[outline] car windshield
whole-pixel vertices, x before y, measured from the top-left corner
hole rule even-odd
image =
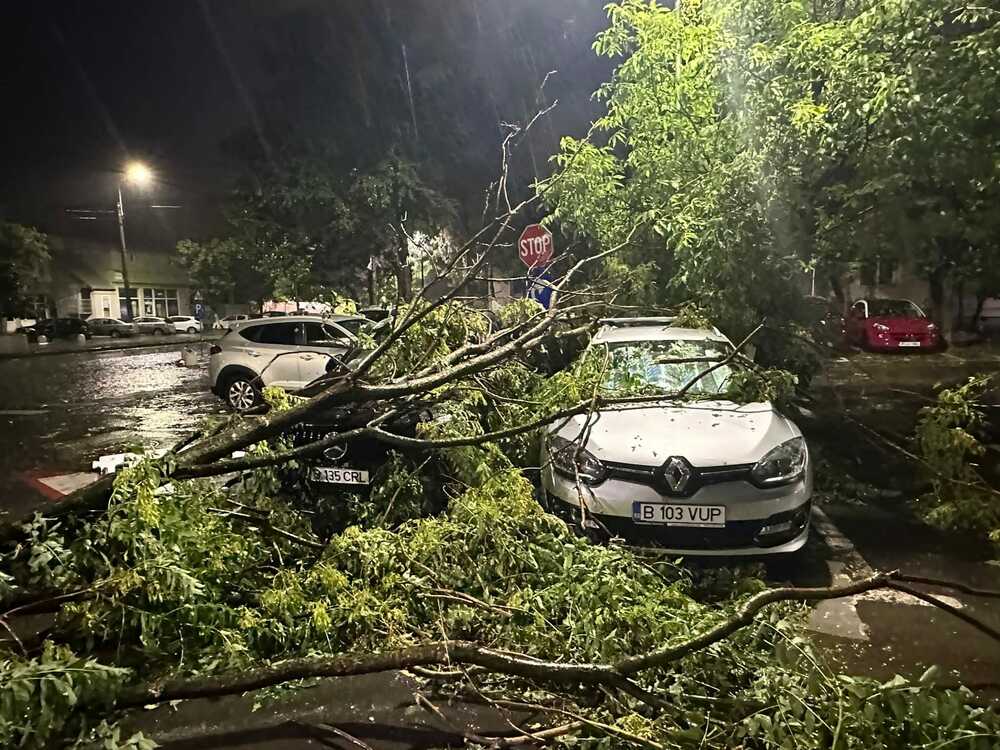
[[[906,300],[881,299],[879,300],[870,300],[868,304],[870,317],[887,317],[920,318],[924,317],[923,313],[913,302]]]
[[[679,390],[700,373],[712,365],[712,361],[724,357],[732,351],[731,346],[725,342],[706,340],[664,340],[613,343],[608,346],[611,357],[610,367],[603,386],[611,392],[642,393],[671,393]],[[728,365],[722,365],[704,376],[688,390],[693,395],[718,395],[726,388],[732,371]]]

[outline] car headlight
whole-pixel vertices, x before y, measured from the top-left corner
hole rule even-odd
[[[548,446],[553,467],[560,474],[575,481],[578,477],[584,484],[593,485],[601,483],[606,478],[606,468],[603,463],[587,450],[579,446],[577,442],[570,441],[552,434],[548,439]]]
[[[752,480],[758,485],[764,487],[774,486],[793,482],[801,477],[805,469],[808,453],[804,438],[800,436],[784,442],[771,450],[761,459],[756,463],[751,472]]]

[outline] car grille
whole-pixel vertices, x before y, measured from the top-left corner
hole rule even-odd
[[[674,492],[666,481],[663,466],[654,467],[624,463],[604,461],[608,477],[650,486],[662,495],[676,497],[689,497],[694,495],[698,490],[707,485],[744,480],[750,481],[753,464],[744,464],[709,467],[691,467],[692,475],[682,492]]]
[[[306,424],[298,424],[288,434],[291,438],[293,446],[297,447],[311,443],[322,439],[335,430],[331,428],[322,426]]]

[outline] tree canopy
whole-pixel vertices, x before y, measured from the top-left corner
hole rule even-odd
[[[939,0],[868,2],[685,1],[674,11],[653,3],[625,0],[609,7],[610,27],[597,39],[594,50],[619,62],[612,79],[597,92],[606,107],[592,140],[564,139],[558,161],[565,176],[547,198],[558,221],[605,247],[623,239],[633,217],[644,217],[648,230],[634,238],[630,252],[635,263],[655,266],[660,300],[696,299],[737,331],[766,315],[788,316],[795,281],[805,267],[878,258],[907,258],[930,274],[951,271],[960,257],[991,258],[996,251],[996,204],[1000,163],[1000,129],[993,95],[1000,80],[997,11]]]
[[[0,316],[15,316],[23,313],[25,298],[37,285],[48,277],[51,258],[47,236],[32,227],[6,222],[0,222]]]

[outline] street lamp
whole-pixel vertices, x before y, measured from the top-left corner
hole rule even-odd
[[[131,162],[125,167],[118,185],[117,199],[117,214],[119,226],[121,254],[122,280],[125,292],[126,308],[126,317],[130,323],[133,319],[132,299],[127,268],[127,251],[124,226],[124,212],[122,187],[125,182],[141,188],[147,187],[152,181],[153,177],[151,170],[144,164],[140,162]]]

